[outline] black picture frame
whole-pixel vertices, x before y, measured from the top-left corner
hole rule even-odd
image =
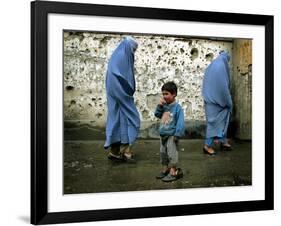
[[[105,5],[53,2],[36,1],[31,3],[31,224],[40,224],[63,223],[110,220],[141,218],[204,214],[248,211],[271,210],[274,208],[274,160],[273,147],[274,127],[273,110],[274,104],[273,57],[274,48],[273,35],[273,24],[274,20],[273,16],[265,15],[256,15],[231,13],[165,9],[120,6],[112,5]],[[48,13],[80,15],[111,16],[115,17],[189,21],[193,21],[232,24],[263,25],[265,28],[265,110],[265,196],[264,200],[234,202],[212,203],[180,205],[133,208],[79,211],[63,212],[48,212],[48,54]]]

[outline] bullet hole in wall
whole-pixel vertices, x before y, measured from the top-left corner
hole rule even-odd
[[[191,56],[191,60],[195,60],[198,56],[199,55],[198,50],[197,48],[192,48],[190,52]]]
[[[142,111],[142,115],[145,119],[146,118],[149,116],[149,111],[145,110]]]
[[[99,119],[102,115],[101,113],[97,113],[96,115]]]
[[[209,53],[205,55],[205,59],[208,61],[209,61],[213,60],[214,56],[214,54],[213,53]]]
[[[72,86],[66,86],[66,90],[69,91],[74,90],[74,87]]]

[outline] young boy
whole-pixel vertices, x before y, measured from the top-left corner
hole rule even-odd
[[[162,179],[162,181],[167,182],[173,181],[178,179],[183,176],[182,170],[179,167],[177,170],[178,160],[178,139],[184,135],[185,131],[184,115],[181,106],[176,102],[177,90],[177,85],[173,82],[166,82],[162,87],[162,92],[163,98],[161,98],[155,112],[155,116],[161,119],[159,131],[160,135],[160,161],[163,167],[163,168],[159,175],[156,176],[157,179]]]

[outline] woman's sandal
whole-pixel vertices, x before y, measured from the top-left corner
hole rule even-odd
[[[228,145],[225,145],[225,144],[221,143],[220,147],[222,151],[230,151],[233,150],[231,145],[228,144]],[[229,145],[229,146],[228,146]]]
[[[107,157],[109,160],[116,161],[120,161],[118,162],[123,161],[123,159],[121,155],[116,155],[110,152],[109,153]]]
[[[212,156],[216,155],[216,152],[215,151],[211,153],[212,152],[209,152],[204,146],[203,149],[203,153],[208,155]]]
[[[129,155],[123,154],[123,161],[127,163],[133,164],[137,163],[136,162],[135,158],[133,158],[133,155],[127,156]]]

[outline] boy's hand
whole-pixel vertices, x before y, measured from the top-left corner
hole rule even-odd
[[[166,101],[162,98],[160,98],[159,105],[164,106],[162,105],[166,104]]]

